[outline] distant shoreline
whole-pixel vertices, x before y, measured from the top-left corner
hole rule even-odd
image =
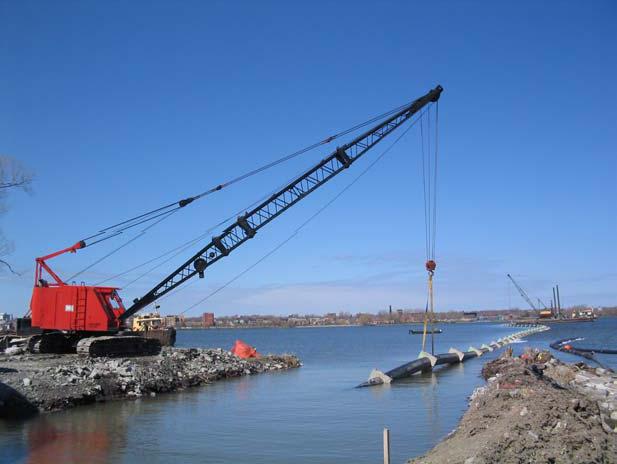
[[[232,326],[234,327],[224,326],[202,327],[197,326],[193,327],[176,327],[177,330],[208,330],[265,329],[296,329],[350,327],[374,327],[395,326],[414,327],[423,326],[423,321],[417,322],[385,323],[363,324],[335,324],[284,326],[252,325]],[[548,320],[526,320],[453,320],[435,321],[434,324],[514,324],[518,323],[522,324],[526,323],[530,324],[537,323],[561,323],[565,322],[578,323],[590,322],[591,321],[571,320],[558,321]],[[605,318],[617,317],[612,315],[599,316],[594,320],[598,322]]]
[[[403,323],[383,324],[335,324],[313,325],[283,326],[262,326],[258,325],[246,326],[236,326],[232,327],[224,326],[202,327],[176,327],[176,330],[210,330],[261,329],[304,329],[319,328],[372,327],[401,326],[422,326],[424,322],[407,322]],[[511,321],[489,321],[483,320],[481,321],[446,321],[436,322],[433,324],[466,324],[495,323],[501,323],[506,324]]]

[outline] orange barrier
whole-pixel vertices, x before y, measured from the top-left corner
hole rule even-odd
[[[231,352],[237,356],[244,359],[253,358],[259,358],[260,354],[256,350],[255,348],[247,344],[241,340],[236,340]]]

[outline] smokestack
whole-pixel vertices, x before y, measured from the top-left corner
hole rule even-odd
[[[557,301],[556,296],[555,287],[552,288],[553,296],[554,313],[553,314],[555,318],[557,315]]]
[[[556,285],[556,289],[557,301],[558,314],[562,313],[561,312],[560,296],[559,291],[559,287],[560,286]]]

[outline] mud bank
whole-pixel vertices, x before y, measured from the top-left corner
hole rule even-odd
[[[469,407],[455,431],[425,455],[414,459],[408,463],[456,463],[473,464],[496,463],[617,463],[617,375],[603,369],[593,369],[582,363],[565,364],[552,357],[550,353],[529,350],[519,358],[514,358],[508,353],[484,366],[482,373],[488,384],[472,393]]]
[[[300,367],[301,363],[297,357],[290,355],[270,355],[255,359],[244,360],[222,349],[182,349],[165,347],[160,355],[134,358],[87,358],[77,355],[39,355],[27,354],[11,356],[0,354],[0,418],[18,418],[38,413],[67,409],[79,405],[121,399],[128,399],[176,391],[213,382],[220,379]]]

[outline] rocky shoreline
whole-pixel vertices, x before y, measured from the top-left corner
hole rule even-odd
[[[85,404],[114,400],[135,398],[176,391],[213,382],[221,379],[300,367],[301,363],[297,357],[292,355],[269,355],[254,359],[242,359],[223,349],[186,349],[165,347],[159,355],[153,356],[126,358],[89,358],[78,355],[28,354],[11,355],[0,354],[0,418],[20,418],[39,413],[62,410]]]
[[[469,408],[454,431],[434,448],[424,455],[408,462],[417,464],[457,463],[466,464],[511,463],[617,463],[617,374],[604,369],[590,367],[582,363],[566,364],[554,358],[547,351],[527,350],[522,356],[513,358],[510,351],[483,366],[483,374],[488,384],[475,390],[470,399]]]

